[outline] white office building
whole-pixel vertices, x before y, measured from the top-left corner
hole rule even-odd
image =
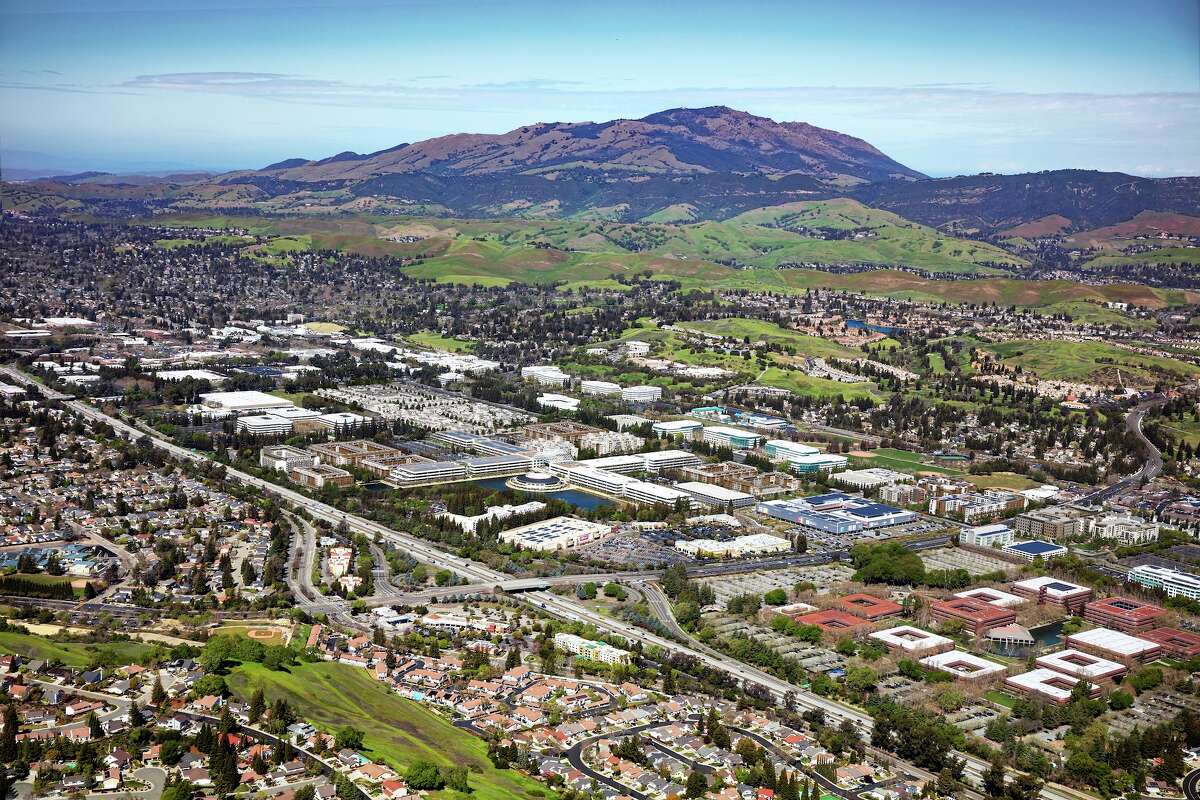
[[[1004,547],[1012,543],[1015,539],[1015,534],[1007,525],[999,523],[989,525],[966,527],[960,530],[959,539],[961,544],[983,547]]]
[[[704,504],[730,510],[748,507],[755,504],[756,500],[754,495],[702,482],[682,482],[675,485],[676,489],[684,492]]]
[[[693,453],[683,450],[671,449],[667,450],[653,451],[641,454],[647,472],[658,473],[664,470],[675,469],[692,466],[697,466],[702,463],[700,457]]]
[[[623,497],[632,502],[650,505],[664,505],[673,507],[682,500],[685,508],[690,509],[695,505],[690,495],[677,489],[643,481],[633,481],[624,485]]]
[[[1125,546],[1134,546],[1156,541],[1159,537],[1159,524],[1127,514],[1105,514],[1085,521],[1086,531],[1099,538],[1114,541]]]
[[[669,420],[655,422],[652,427],[652,432],[661,437],[692,438],[703,429],[703,423],[693,420]]]
[[[584,395],[595,396],[618,396],[622,395],[622,389],[618,384],[606,381],[592,380],[585,380],[580,383],[581,390]]]
[[[263,414],[259,415],[249,415],[238,417],[235,430],[240,433],[246,433],[257,436],[276,435],[285,435],[291,433],[294,425],[291,421],[282,417],[270,414]]]
[[[317,463],[317,457],[309,451],[287,445],[266,446],[260,450],[260,467],[279,471],[284,471],[299,466],[311,466]]]
[[[540,385],[553,386],[562,386],[569,380],[569,376],[556,366],[550,365],[537,365],[522,368],[521,375],[523,379],[532,380]]]
[[[756,447],[764,438],[758,434],[748,431],[725,426],[711,426],[703,428],[703,441],[718,447],[727,447],[733,449],[750,449]]]
[[[763,448],[769,457],[778,460],[788,460],[799,457],[814,455],[820,452],[818,448],[796,442],[775,439],[767,441]]]
[[[1193,600],[1200,600],[1200,577],[1184,571],[1148,564],[1144,564],[1132,568],[1127,575],[1127,580],[1152,589],[1161,589],[1169,597],[1179,596]]]
[[[657,386],[642,385],[623,388],[620,392],[622,399],[628,402],[639,403],[648,403],[658,401],[662,396],[662,388]]]
[[[609,535],[613,531],[610,525],[564,516],[541,521],[504,531],[498,535],[501,540],[526,549],[542,551],[552,551],[568,549],[599,540]]]

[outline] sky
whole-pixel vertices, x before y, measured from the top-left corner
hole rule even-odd
[[[725,105],[784,121],[803,121],[864,138],[900,162],[933,176],[1086,167],[1151,176],[1200,175],[1200,4],[1195,0],[944,0],[789,0],[496,1],[233,0],[0,0],[0,157],[5,167],[124,170],[256,168],[289,157],[321,158],[347,149],[363,153],[454,132],[500,133],[529,123],[636,118],[671,107]]]

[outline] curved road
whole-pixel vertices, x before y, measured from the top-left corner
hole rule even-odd
[[[598,630],[659,647],[666,652],[681,653],[741,680],[761,684],[779,700],[788,694],[800,708],[819,708],[834,720],[849,719],[864,733],[870,732],[872,719],[863,712],[818,696],[736,660],[719,654],[704,652],[643,630],[627,623],[602,616],[573,601],[545,592],[530,592],[522,598],[555,616],[594,624]],[[405,548],[413,557],[437,567],[446,569],[470,581],[503,583],[512,577],[479,563],[448,554],[429,542],[339,510],[293,490],[225,466],[225,477],[304,509],[314,517],[326,519],[335,525],[344,522],[350,530],[365,533],[370,539],[377,535]],[[65,401],[64,405],[86,418],[110,425],[117,434],[132,440],[148,439],[152,445],[182,459],[196,463],[213,463],[206,456],[190,451],[160,437],[145,433],[80,401]],[[1051,783],[1041,793],[1045,800],[1092,800],[1093,796]],[[965,759],[967,776],[977,782],[989,765],[981,759],[965,754],[955,754]]]

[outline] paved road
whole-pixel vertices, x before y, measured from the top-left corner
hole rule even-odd
[[[126,798],[136,798],[140,800],[156,800],[160,798],[166,782],[167,774],[165,770],[159,767],[142,767],[130,773],[132,777],[139,781],[149,784],[149,788],[141,791],[120,790],[91,793],[84,796],[89,800],[126,800]]]
[[[1187,800],[1200,800],[1200,767],[1185,775],[1182,781],[1184,794]]]
[[[1078,499],[1073,505],[1082,506],[1100,504],[1124,493],[1144,482],[1151,481],[1161,473],[1163,466],[1163,458],[1161,452],[1143,433],[1142,426],[1147,412],[1165,404],[1165,397],[1155,396],[1137,405],[1126,417],[1126,428],[1139,439],[1147,458],[1137,472],[1115,483],[1092,492]]]
[[[683,654],[741,680],[762,685],[779,701],[787,694],[799,707],[820,709],[833,721],[848,719],[867,735],[873,720],[863,712],[818,696],[726,656],[704,652],[643,630],[627,623],[602,616],[573,601],[545,592],[532,592],[523,596],[527,601],[558,617],[594,624],[598,630],[659,647],[666,652]],[[372,538],[377,535],[404,548],[416,559],[450,571],[470,581],[503,583],[512,577],[481,564],[448,554],[426,541],[366,519],[349,514],[290,489],[231,468],[226,468],[226,477],[305,510],[314,517],[326,519],[335,525],[344,522],[350,530],[363,533]],[[153,445],[179,458],[194,462],[208,462],[207,458],[159,437],[136,429],[82,402],[66,401],[67,406],[84,417],[109,424],[118,435],[134,440],[148,438]],[[1041,794],[1045,800],[1091,800],[1092,796],[1059,785],[1047,785]],[[985,761],[966,754],[957,754],[965,759],[967,776],[977,782],[989,765]]]

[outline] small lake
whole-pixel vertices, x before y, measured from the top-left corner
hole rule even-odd
[[[490,489],[511,491],[523,497],[535,500],[547,497],[563,501],[583,510],[592,510],[600,507],[614,505],[612,500],[575,489],[565,489],[560,491],[544,493],[529,493],[511,489],[505,485],[508,478],[493,478],[472,482],[476,485]]]
[[[1030,629],[1030,634],[1034,637],[1035,643],[1031,650],[1036,653],[1061,644],[1062,640],[1062,631],[1064,620],[1060,620]],[[994,652],[1000,655],[1008,657],[1024,657],[1031,651],[1024,648],[995,648]]]
[[[848,329],[864,329],[879,333],[886,335],[903,332],[902,328],[883,326],[874,324],[861,320],[847,320],[845,324]]]

